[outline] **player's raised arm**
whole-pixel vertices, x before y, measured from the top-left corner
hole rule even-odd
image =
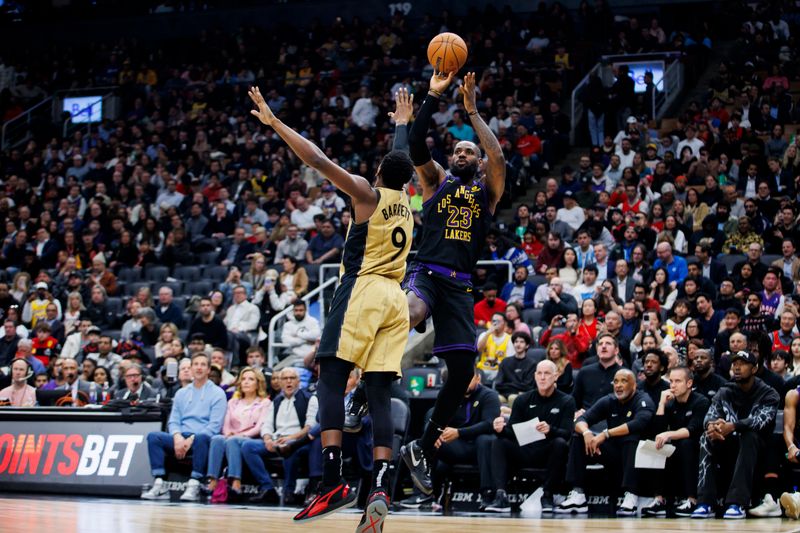
[[[445,176],[445,171],[439,164],[432,160],[430,152],[425,141],[432,116],[438,106],[439,100],[444,91],[446,91],[453,79],[455,73],[451,72],[446,78],[441,78],[435,71],[430,82],[429,91],[419,110],[418,114],[409,132],[409,150],[423,189],[423,199],[429,198],[435,191]]]
[[[258,109],[250,111],[255,116],[264,124],[273,128],[295,154],[305,163],[319,172],[352,198],[354,204],[373,205],[377,204],[377,195],[375,191],[364,177],[352,175],[331,161],[320,148],[280,121],[273,113],[262,96],[258,87],[251,87],[248,94]]]
[[[405,88],[401,88],[395,96],[395,100],[396,108],[394,112],[388,112],[389,117],[395,121],[395,132],[392,149],[409,153],[408,136],[408,124],[411,120],[413,113],[413,94],[409,94]]]
[[[502,149],[495,135],[484,121],[478,112],[476,102],[476,95],[475,72],[469,72],[464,79],[464,83],[458,88],[464,99],[464,106],[469,116],[472,125],[480,141],[481,147],[488,157],[488,164],[486,169],[487,185],[492,213],[503,194],[505,183],[506,163]]]

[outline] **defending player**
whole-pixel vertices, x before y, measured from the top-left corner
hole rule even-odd
[[[391,413],[390,384],[398,373],[409,332],[407,299],[400,286],[406,269],[406,260],[410,249],[413,224],[409,201],[403,186],[413,177],[414,168],[408,154],[394,149],[384,157],[377,170],[377,180],[374,188],[364,177],[352,175],[329,160],[320,149],[276,118],[264,100],[258,88],[251,88],[249,95],[258,108],[251,113],[273,128],[301,160],[321,173],[351,197],[354,212],[344,249],[341,270],[341,282],[335,293],[317,354],[320,364],[318,391],[323,460],[323,479],[318,494],[306,508],[294,517],[294,521],[310,521],[355,504],[357,495],[342,478],[341,465],[342,427],[344,423],[344,392],[349,375],[355,364],[364,370],[364,379],[373,420],[373,488],[357,531],[380,532],[388,511],[389,465],[392,458],[393,423]],[[412,111],[412,98],[403,90],[397,94],[397,110],[394,117],[401,131],[410,119]]]
[[[456,144],[448,173],[432,159],[425,140],[432,115],[438,107],[439,99],[453,80],[453,72],[445,79],[434,73],[428,94],[409,133],[409,148],[423,191],[423,228],[418,253],[406,276],[404,284],[408,297],[411,327],[415,326],[432,314],[435,332],[433,353],[447,361],[448,378],[437,399],[431,419],[421,439],[403,447],[401,453],[418,488],[427,495],[433,491],[430,472],[436,442],[456,411],[472,378],[476,349],[471,273],[478,259],[497,204],[503,193],[505,181],[505,160],[499,142],[477,111],[474,73],[468,73],[459,89],[472,125],[487,156],[488,164],[481,158],[481,150],[474,142],[462,141]]]

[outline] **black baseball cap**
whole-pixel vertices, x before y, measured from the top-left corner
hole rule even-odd
[[[741,360],[749,364],[753,365],[757,365],[757,361],[755,356],[749,352],[745,351],[739,351],[731,354],[730,357],[731,363],[737,360]]]

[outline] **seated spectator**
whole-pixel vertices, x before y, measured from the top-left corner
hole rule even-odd
[[[522,265],[515,268],[513,281],[506,283],[500,292],[499,297],[501,301],[505,301],[506,303],[519,302],[524,309],[530,309],[534,307],[534,296],[536,288],[532,283],[528,281],[528,269]]]
[[[215,435],[211,438],[209,453],[208,474],[208,491],[213,492],[222,471],[222,461],[224,457],[227,464],[227,477],[231,483],[227,501],[237,502],[241,497],[242,463],[242,445],[259,436],[271,403],[266,394],[266,383],[263,373],[248,366],[241,370],[236,381],[236,389],[232,398],[228,403],[221,434]]]
[[[488,384],[492,383],[497,375],[499,366],[509,352],[512,336],[506,332],[506,321],[504,313],[496,312],[491,316],[490,329],[480,334],[477,340],[477,349],[479,357],[476,367],[482,371],[485,380]]]
[[[488,512],[510,512],[510,506],[506,492],[509,473],[521,468],[532,467],[547,468],[547,475],[544,481],[541,502],[542,513],[548,513],[554,510],[553,493],[558,490],[566,471],[569,443],[573,428],[572,418],[575,411],[575,403],[571,396],[557,389],[558,368],[551,360],[545,360],[538,363],[535,373],[535,389],[520,395],[519,402],[514,402],[509,419],[499,416],[493,422],[493,429],[500,436],[491,443],[491,460],[492,488],[496,491],[494,500],[485,507]],[[539,419],[536,429],[545,435],[545,439],[520,446],[512,429],[513,424],[528,422],[534,419]]]
[[[306,251],[305,260],[308,266],[309,276],[315,279],[318,277],[319,265],[337,263],[340,259],[341,253],[344,247],[344,241],[341,235],[337,234],[332,220],[324,220],[321,224],[319,233],[310,240]]]
[[[301,297],[307,294],[309,286],[309,280],[305,269],[299,265],[299,260],[293,256],[288,255],[283,258],[282,263],[283,269],[279,276],[279,281],[281,286],[291,290],[297,297]]]
[[[223,241],[222,248],[217,260],[222,266],[230,266],[234,265],[240,267],[249,255],[254,254],[254,248],[252,244],[246,240],[245,230],[240,227],[234,230],[232,238],[229,240]]]
[[[22,322],[29,324],[34,328],[38,320],[46,318],[46,309],[48,304],[53,303],[58,309],[58,317],[61,318],[61,303],[49,292],[47,283],[41,281],[34,284],[34,292],[28,296],[23,308],[22,315]],[[20,297],[19,301],[24,300]]]
[[[485,328],[489,323],[494,313],[504,313],[507,305],[505,301],[497,297],[497,287],[493,282],[487,282],[483,288],[483,299],[474,305],[474,323],[479,328]]]
[[[40,320],[34,330],[36,334],[32,341],[32,353],[34,357],[40,361],[43,365],[47,366],[50,359],[58,356],[61,350],[61,346],[56,338],[51,335],[51,329],[45,320]]]
[[[117,382],[120,376],[118,366],[122,359],[120,355],[113,352],[113,345],[112,338],[107,335],[101,335],[98,341],[98,351],[87,356],[87,358],[94,360],[98,367],[104,368],[108,371],[110,378],[113,382]]]
[[[606,332],[598,337],[596,344],[597,362],[588,364],[582,367],[575,378],[575,385],[572,394],[576,402],[576,406],[579,412],[588,409],[602,397],[612,392],[611,384],[616,373],[622,367],[619,363],[620,348],[616,337],[611,332]]]
[[[250,270],[242,276],[242,281],[249,283],[254,293],[262,289],[268,272],[266,257],[260,253],[254,253],[250,258],[252,262],[251,263]]]
[[[279,264],[283,261],[285,257],[293,257],[298,262],[305,261],[308,243],[299,233],[298,225],[292,224],[287,227],[286,237],[278,243],[275,258],[275,264]]]
[[[536,363],[532,358],[527,356],[527,352],[532,342],[528,334],[520,332],[514,332],[511,337],[514,353],[514,357],[506,357],[500,363],[497,375],[494,381],[494,387],[500,395],[499,399],[502,404],[512,406],[518,395],[530,391],[534,383],[533,378],[535,373]]]
[[[190,375],[193,381],[175,394],[168,424],[168,432],[152,432],[147,435],[148,451],[152,475],[156,478],[153,487],[141,495],[143,499],[154,500],[169,499],[169,491],[165,483],[165,458],[168,453],[180,461],[186,458],[191,451],[192,469],[190,479],[182,496],[181,501],[198,501],[200,496],[201,480],[206,476],[210,439],[221,431],[227,406],[227,400],[223,391],[208,380],[210,365],[209,357],[201,352],[191,357]]]
[[[537,273],[542,274],[546,273],[549,268],[559,268],[565,250],[565,246],[561,236],[552,231],[548,233],[546,246],[537,258],[535,269]]]
[[[91,340],[90,335],[99,335],[101,331],[92,324],[91,320],[85,318],[80,320],[77,330],[66,339],[60,354],[61,358],[76,358],[81,354],[84,348]]]
[[[233,302],[226,312],[224,323],[229,333],[232,333],[238,341],[240,353],[243,357],[246,350],[256,339],[261,317],[260,311],[256,305],[247,300],[247,291],[243,286],[239,285],[233,289]],[[238,356],[234,362],[238,364]]]
[[[697,482],[699,446],[700,437],[703,431],[703,420],[710,405],[709,400],[701,394],[692,390],[693,378],[691,370],[683,365],[669,370],[669,388],[661,391],[652,429],[656,432],[655,445],[659,449],[668,443],[676,447],[676,451],[667,460],[665,471],[671,472],[671,476],[659,476],[657,493],[652,503],[642,508],[642,516],[666,516],[667,503],[665,493],[675,496],[675,514],[680,517],[690,517],[697,504]]]
[[[778,350],[771,353],[766,364],[771,372],[785,381],[793,377],[792,372],[792,358],[789,352]]]
[[[227,352],[223,348],[215,347],[211,351],[210,358],[212,366],[218,367],[220,370],[220,386],[226,389],[236,381],[236,376],[232,375],[227,369],[231,366]]]
[[[303,300],[297,299],[293,304],[293,314],[285,323],[281,335],[281,343],[288,345],[288,354],[275,369],[292,366],[297,366],[308,356],[316,350],[316,346],[321,336],[321,330],[318,320],[307,314],[307,305]]]
[[[259,494],[248,501],[252,503],[278,503],[279,498],[263,460],[270,457],[280,457],[278,447],[303,438],[308,434],[317,416],[318,408],[318,398],[300,387],[299,375],[296,368],[286,367],[280,373],[282,392],[273,400],[271,408],[267,408],[263,424],[260,429],[262,440],[251,439],[241,444],[242,458],[247,465],[259,488]],[[283,488],[285,504],[290,505],[297,503],[301,504],[304,499],[295,496],[295,485],[297,462],[308,457],[309,445],[304,445],[283,460],[285,476]]]
[[[63,324],[58,317],[58,308],[51,302],[46,308],[46,314],[45,319],[39,321],[40,324],[45,324],[49,326],[51,336],[57,340],[59,344],[63,343],[65,329]]]
[[[558,277],[562,279],[563,282],[573,287],[577,285],[580,278],[580,273],[578,269],[578,257],[575,250],[571,248],[566,248],[564,251],[561,262],[558,269]]]
[[[17,351],[18,342],[22,339],[17,333],[15,322],[7,318],[3,323],[4,336],[0,340],[0,367],[8,366],[14,358]]]
[[[585,329],[579,327],[579,319],[575,313],[570,313],[565,317],[558,315],[552,318],[550,325],[542,334],[539,342],[543,345],[547,345],[552,340],[559,340],[563,342],[567,350],[569,361],[574,368],[581,368],[582,364],[591,345],[592,341]],[[558,327],[566,330],[558,334],[553,334],[553,330]]]
[[[28,384],[34,374],[33,366],[21,357],[13,360],[10,366],[10,376],[12,384],[0,391],[0,399],[7,400],[12,407],[32,407],[36,405],[36,389]]]
[[[745,509],[751,500],[755,467],[773,429],[780,399],[777,392],[757,378],[758,362],[756,357],[744,350],[732,354],[732,366],[733,382],[722,388],[714,397],[704,420],[704,432],[700,439],[698,486],[698,505],[692,514],[692,518],[714,518],[717,499],[717,465],[734,473],[725,497],[725,518],[745,518]]]
[[[96,285],[91,288],[91,295],[89,303],[86,306],[85,317],[92,322],[92,324],[102,329],[107,329],[112,327],[116,323],[116,318],[109,308],[107,301],[107,296],[104,288],[100,285]]]
[[[574,385],[573,367],[569,360],[567,348],[562,340],[558,339],[554,339],[549,342],[546,347],[545,358],[551,361],[555,364],[558,371],[557,388],[563,392],[568,393],[572,393]]]
[[[161,323],[170,323],[175,324],[177,328],[181,329],[184,325],[183,311],[174,301],[174,294],[172,288],[168,286],[162,286],[158,292],[158,303],[154,308],[155,315]]]
[[[158,391],[147,383],[144,379],[144,374],[142,366],[138,364],[131,364],[121,373],[125,386],[117,390],[114,394],[114,399],[120,399],[132,402],[139,401],[154,400],[158,395]]]
[[[558,314],[562,317],[566,316],[571,313],[577,313],[578,307],[576,299],[565,291],[561,279],[557,277],[552,277],[548,283],[547,298],[542,308],[542,323],[549,324]]]
[[[577,302],[582,302],[583,300],[590,299],[596,295],[600,288],[601,282],[598,278],[598,267],[594,264],[588,264],[583,270],[583,275],[582,282],[573,289],[573,293]]]
[[[513,332],[522,332],[532,336],[531,328],[522,319],[522,311],[520,303],[515,302],[506,306],[505,316],[507,327]]]
[[[657,269],[663,266],[666,270],[668,275],[668,283],[673,289],[687,277],[688,273],[687,263],[684,258],[674,255],[672,245],[667,242],[662,242],[657,245],[656,249],[658,258],[653,265],[653,269]]]
[[[92,261],[92,267],[83,283],[90,287],[97,285],[102,286],[108,295],[115,295],[117,292],[117,280],[115,275],[106,268],[106,260],[102,254],[97,254]]]
[[[142,308],[137,316],[141,326],[136,337],[138,341],[142,343],[142,345],[147,347],[154,346],[158,341],[158,337],[160,333],[160,324],[157,320],[155,313],[151,308]]]
[[[229,269],[228,274],[224,282],[219,285],[219,290],[222,294],[225,301],[229,301],[232,299],[234,287],[241,285],[246,289],[247,295],[249,297],[253,296],[254,291],[250,283],[242,280],[242,273],[238,266],[232,265]],[[266,287],[262,285],[262,291]]]
[[[211,300],[208,298],[201,298],[197,315],[190,326],[187,336],[187,340],[194,338],[195,333],[203,335],[203,340],[209,344],[216,346],[228,347],[228,333],[225,324],[213,312]]]
[[[584,513],[589,510],[584,492],[586,466],[589,461],[602,463],[610,474],[616,477],[622,474],[621,488],[626,492],[623,502],[617,510],[618,516],[634,516],[638,509],[638,483],[634,460],[640,436],[645,432],[655,412],[655,408],[647,395],[637,390],[634,373],[627,369],[619,369],[614,376],[613,386],[614,392],[602,397],[587,411],[578,417],[574,427],[575,433],[584,438],[573,438],[570,446],[566,480],[572,489],[567,498],[556,509],[556,513]],[[602,421],[606,422],[607,428],[596,434],[589,428]]]

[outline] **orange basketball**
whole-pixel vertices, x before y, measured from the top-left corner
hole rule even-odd
[[[427,51],[428,60],[437,72],[443,72],[445,73],[456,72],[464,66],[468,57],[468,50],[465,41],[459,36],[453,33],[441,33],[433,38],[430,42]]]

